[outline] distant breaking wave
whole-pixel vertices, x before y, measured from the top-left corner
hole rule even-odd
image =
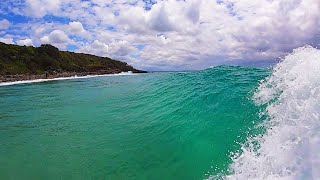
[[[283,61],[276,65],[271,76],[267,78],[261,83],[253,97],[254,100],[258,106],[265,106],[265,114],[269,118],[261,125],[266,129],[266,133],[260,136],[249,137],[246,144],[242,145],[241,152],[233,157],[233,163],[230,168],[231,174],[224,179],[235,179],[239,180],[250,179],[270,179],[293,180],[320,179],[320,50],[309,46],[305,46],[294,50],[293,52],[285,57]]]
[[[8,82],[0,83],[0,86],[5,86],[21,84],[37,83],[42,82],[52,81],[65,80],[75,79],[92,78],[98,77],[115,76],[132,75],[136,75],[130,71],[128,72],[122,72],[118,74],[114,74],[96,75],[79,76],[63,77],[48,79],[42,79],[26,80],[22,81]]]

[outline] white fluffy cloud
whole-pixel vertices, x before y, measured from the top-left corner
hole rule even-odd
[[[10,22],[8,20],[4,19],[3,19],[1,20],[0,21],[0,29],[4,30],[2,29],[8,29],[10,26]]]
[[[83,35],[87,32],[86,31],[83,27],[82,23],[80,22],[72,21],[74,22],[70,22],[69,24],[70,32],[75,35]]]
[[[18,40],[17,43],[19,45],[32,46],[33,44],[33,43],[32,39],[21,39],[23,40]]]
[[[57,12],[58,12],[59,8],[60,8],[61,2],[60,0],[26,0],[25,2],[26,8],[24,9],[26,14],[27,15],[28,15],[39,18],[44,16],[48,14],[53,14]]]
[[[12,35],[5,34],[3,37],[0,37],[0,42],[2,42],[8,44],[14,44],[13,38]]]
[[[108,56],[109,54],[109,46],[106,44],[98,40],[95,40],[93,43],[84,45],[85,46],[82,46],[79,52],[82,52],[92,54],[99,54],[101,56]]]
[[[218,64],[258,64],[265,61],[270,62],[299,46],[307,44],[318,46],[320,42],[320,0],[261,0],[257,1],[247,0],[187,0],[183,1],[173,0],[157,0],[155,4],[146,3],[141,0],[126,1],[122,0],[93,0],[89,1],[75,0],[67,0],[63,1],[57,0],[48,1],[44,0],[26,0],[23,5],[12,7],[10,9],[20,9],[12,13],[23,12],[23,16],[36,17],[39,21],[11,25],[28,34],[36,46],[42,43],[51,43],[61,48],[65,48],[69,43],[79,47],[76,51],[111,57],[126,61],[137,67],[145,69],[160,69],[164,70],[187,69],[199,69]],[[41,18],[47,15],[68,20],[54,21]]]
[[[67,44],[71,41],[68,36],[64,31],[58,30],[54,30],[48,35],[44,36],[40,39],[41,43],[46,44],[52,44],[60,48],[62,48],[64,49]]]

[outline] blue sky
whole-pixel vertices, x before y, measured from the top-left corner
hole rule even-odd
[[[5,0],[0,2],[0,41],[12,44],[38,46],[44,43],[50,43],[62,50],[86,53],[109,57],[127,62],[137,68],[148,70],[187,70],[202,69],[212,66],[223,64],[255,66],[267,66],[277,61],[295,48],[306,45],[319,46],[320,40],[320,0],[261,0],[257,1],[247,0],[135,0],[128,1],[118,0]]]

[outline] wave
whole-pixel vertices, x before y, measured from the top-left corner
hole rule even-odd
[[[115,76],[120,76],[133,75],[137,75],[130,71],[128,72],[122,72],[117,74],[113,74],[97,75],[78,76],[64,77],[55,78],[49,79],[40,79],[28,80],[20,81],[8,82],[0,83],[0,86],[7,86],[21,84],[37,83],[51,81],[65,80],[76,79],[93,78],[98,77]]]
[[[309,46],[304,46],[296,49],[273,68],[272,75],[267,78],[262,82],[252,97],[258,106],[264,107],[264,111],[261,115],[267,115],[268,119],[261,125],[266,131],[263,135],[253,137],[249,137],[246,143],[242,145],[241,151],[232,157],[233,162],[230,168],[231,174],[224,179],[284,179],[288,180],[305,179],[316,179],[320,177],[320,78],[320,50]]]

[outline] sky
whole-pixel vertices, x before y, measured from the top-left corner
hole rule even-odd
[[[316,47],[320,46],[320,0],[131,0],[127,1],[121,0],[0,0],[0,41],[11,44],[39,46],[43,44],[51,44],[63,50],[86,53],[102,56],[124,61],[139,69],[148,70],[195,70],[223,64],[232,65],[267,66],[277,61],[295,48],[306,45]]]

